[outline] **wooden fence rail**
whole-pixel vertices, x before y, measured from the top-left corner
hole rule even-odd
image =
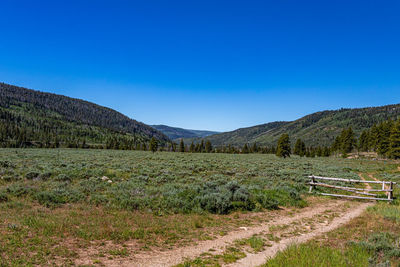
[[[307,176],[312,180],[308,183],[310,186],[309,192],[311,193],[313,189],[314,189],[318,186],[326,188],[330,188],[344,191],[362,195],[373,196],[371,197],[358,196],[350,195],[333,194],[325,193],[317,193],[319,194],[329,196],[359,199],[378,200],[393,201],[393,186],[397,183],[389,181],[371,181],[350,179],[338,178],[327,177],[317,176],[311,175],[313,176]],[[352,183],[382,184],[382,189],[364,188],[347,187],[318,182],[318,180],[333,181]],[[377,194],[369,192],[383,192],[387,194],[387,198],[379,198]],[[389,189],[386,189],[385,185],[388,185]]]

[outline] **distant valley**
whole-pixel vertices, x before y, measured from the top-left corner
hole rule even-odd
[[[151,126],[164,134],[172,140],[178,141],[179,139],[184,138],[184,139],[189,138],[203,138],[212,135],[217,134],[220,132],[201,130],[196,130],[186,129],[175,127],[168,126],[164,125],[151,125]]]

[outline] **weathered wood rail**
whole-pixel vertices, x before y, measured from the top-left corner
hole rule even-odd
[[[331,194],[329,193],[317,193],[322,195],[329,196],[348,198],[359,199],[376,200],[393,201],[393,188],[396,183],[391,181],[371,181],[350,179],[338,178],[327,177],[317,176],[312,175],[307,177],[312,180],[308,183],[310,185],[309,192],[311,193],[313,189],[314,189],[318,186],[326,188],[341,190],[348,192],[351,192],[356,194],[370,196],[369,197],[354,195]],[[381,184],[382,184],[381,189],[365,188],[348,187],[335,185],[324,183],[319,182],[318,180],[329,181],[333,181],[351,183]],[[387,198],[379,198],[377,194],[369,192],[382,192],[387,194]],[[386,185],[389,185],[387,190]]]

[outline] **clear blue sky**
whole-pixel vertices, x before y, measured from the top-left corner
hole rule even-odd
[[[400,103],[400,1],[285,1],[116,1],[30,1],[2,0],[0,4],[0,81],[84,99],[113,108],[133,118],[149,124],[163,124],[188,128],[224,131],[277,120],[292,120],[315,111],[345,107],[361,107]]]

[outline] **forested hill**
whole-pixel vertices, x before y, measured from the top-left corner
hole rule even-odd
[[[172,140],[178,141],[178,139],[183,138],[195,138],[200,137],[200,138],[208,136],[215,134],[219,133],[218,132],[202,130],[196,130],[186,129],[175,127],[168,126],[164,125],[150,125],[154,128],[160,131],[166,135]]]
[[[112,109],[100,106],[93,103],[82,100],[54,94],[41,92],[11,85],[0,83],[0,142],[23,142],[27,144],[38,144],[43,145],[43,142],[51,143],[56,142],[66,143],[89,142],[99,144],[113,143],[112,146],[119,146],[121,142],[133,146],[147,142],[152,136],[164,143],[170,139],[157,130],[143,123],[134,120]]]
[[[352,127],[357,137],[364,130],[368,129],[374,125],[390,118],[395,119],[400,115],[400,104],[377,107],[373,107],[352,109],[342,109],[338,110],[317,112],[306,116],[294,121],[286,122],[274,122],[236,130],[206,137],[205,140],[210,140],[212,144],[217,146],[229,144],[242,147],[246,143],[256,143],[260,145],[275,145],[281,134],[288,133],[291,139],[292,146],[297,138],[301,138],[307,146],[322,146],[331,145],[344,128]]]

